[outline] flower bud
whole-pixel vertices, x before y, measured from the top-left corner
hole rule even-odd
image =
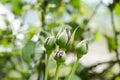
[[[56,53],[55,57],[53,58],[58,62],[56,63],[60,63],[60,64],[65,62],[66,56],[65,51],[61,50],[58,50]]]
[[[58,34],[56,41],[56,42],[59,46],[61,49],[67,48],[66,47],[71,37],[70,31],[67,27],[62,33]]]
[[[56,45],[56,38],[55,40],[54,36],[50,36],[52,37],[48,37],[45,42],[44,45],[44,46],[46,50],[46,52],[50,53],[55,49]]]
[[[88,52],[88,47],[87,40],[82,40],[84,41],[79,42],[76,47],[75,49],[77,54],[77,58],[79,59],[80,58],[85,54]]]

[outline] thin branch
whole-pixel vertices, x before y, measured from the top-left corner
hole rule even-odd
[[[109,64],[102,72],[98,73],[94,71],[93,70],[91,74],[90,72],[90,78],[92,79],[93,78],[94,80],[95,76],[99,78],[101,80],[106,80],[104,76],[106,73],[107,72],[112,68],[114,64]]]
[[[100,3],[98,3],[93,12],[88,20],[88,22],[84,25],[87,26],[88,24],[95,15],[102,2],[101,0]]]
[[[90,73],[90,78],[94,78],[95,76],[98,77],[100,78],[98,79],[104,80],[104,77],[101,75],[104,75],[104,73],[109,71],[114,65],[115,64],[119,62],[120,62],[120,60],[115,60],[113,61],[112,59],[111,61],[107,61],[99,63],[98,63],[87,68],[89,70],[91,70],[96,67],[104,64],[108,64],[108,67],[104,69],[101,73],[98,73],[94,72]]]
[[[114,64],[120,62],[120,60],[116,60],[114,61],[109,61],[103,62],[90,66],[89,69],[92,69],[100,65],[105,64]]]

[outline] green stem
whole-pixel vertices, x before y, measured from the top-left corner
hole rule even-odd
[[[57,66],[55,74],[55,80],[58,80],[59,69],[60,65],[61,64],[57,63]]]
[[[114,17],[114,13],[112,9],[111,11],[111,20],[113,31],[114,35],[115,47],[116,45],[114,52],[115,50],[116,55],[116,59],[119,60],[119,57],[118,44],[117,34],[118,36],[117,31],[115,28],[117,28],[115,26]],[[119,66],[120,68],[120,62],[118,62]],[[120,72],[120,71],[119,70],[119,72]]]
[[[45,73],[45,80],[47,80],[48,76],[48,69],[49,57],[51,56],[48,55],[46,60],[46,64]]]
[[[73,68],[72,66],[72,70],[68,78],[68,80],[71,80],[72,77],[75,72],[77,66],[79,62],[79,59],[77,59],[76,63],[75,61]]]

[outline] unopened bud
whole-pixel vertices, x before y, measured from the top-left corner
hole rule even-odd
[[[58,50],[56,53],[56,54],[54,59],[58,62],[56,63],[60,63],[60,64],[65,62],[66,56],[65,51],[61,50]]]
[[[77,58],[81,58],[82,56],[88,52],[88,47],[87,40],[84,40],[79,43],[77,45],[75,49],[77,54]]]
[[[56,45],[56,38],[55,40],[54,36],[50,36],[52,37],[48,37],[45,42],[44,45],[44,46],[46,50],[46,52],[50,53],[55,49]]]
[[[56,41],[56,42],[59,46],[61,49],[67,48],[66,47],[71,37],[70,31],[67,27],[62,33],[58,34]]]

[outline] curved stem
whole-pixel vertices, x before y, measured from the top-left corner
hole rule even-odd
[[[48,69],[49,57],[51,56],[48,55],[46,60],[46,64],[45,73],[45,80],[47,80],[48,76]]]
[[[75,72],[77,66],[79,62],[79,59],[77,59],[76,63],[75,61],[73,68],[72,66],[72,70],[68,78],[68,80],[71,80],[72,77]]]
[[[55,74],[55,80],[58,80],[59,69],[60,65],[61,64],[57,63],[57,66]]]

